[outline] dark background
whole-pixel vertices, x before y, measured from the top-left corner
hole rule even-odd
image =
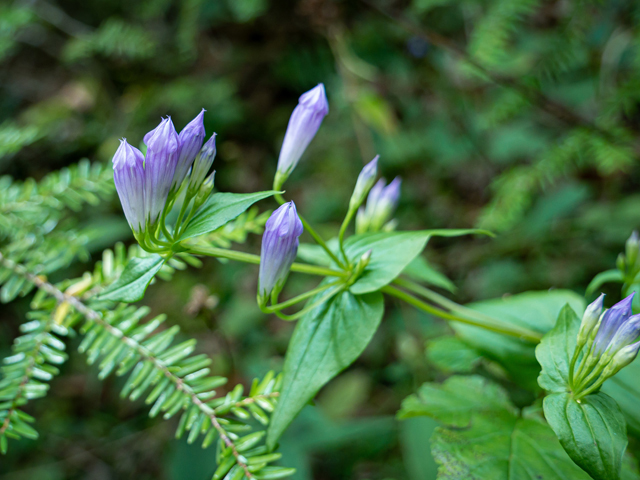
[[[470,237],[432,240],[425,257],[459,286],[454,298],[461,303],[534,289],[569,288],[581,293],[594,274],[613,267],[625,240],[640,223],[639,167],[640,9],[635,1],[436,0],[304,1],[248,0],[43,1],[5,1],[0,7],[0,173],[19,179],[42,176],[86,157],[96,162],[109,162],[122,136],[136,146],[163,115],[171,115],[178,131],[204,107],[207,133],[218,132],[216,187],[221,191],[248,192],[270,188],[288,119],[300,94],[323,81],[331,111],[286,187],[287,195],[327,238],[336,234],[359,169],[378,152],[383,176],[404,178],[397,217],[401,229],[484,227],[497,232],[497,238]],[[440,379],[445,374],[424,358],[424,342],[448,328],[406,307],[389,309],[383,325],[361,359],[320,393],[316,408],[307,408],[282,441],[283,464],[299,468],[297,478],[433,479],[434,466],[426,453],[431,424],[423,419],[398,424],[393,418],[401,400],[427,379]],[[148,419],[145,406],[119,400],[117,378],[100,382],[82,357],[74,352],[46,398],[35,401],[26,410],[37,418],[40,440],[13,442],[8,455],[0,459],[0,479],[207,479],[214,470],[213,452],[172,439],[175,424]],[[262,315],[255,305],[256,267],[222,263],[209,259],[203,268],[178,272],[172,282],[152,285],[144,302],[199,339],[199,350],[213,356],[217,373],[231,377],[230,385],[248,381],[272,368],[279,369],[293,325]],[[79,215],[81,221],[95,228],[94,259],[117,240],[132,241],[116,198]],[[6,353],[28,308],[28,298],[0,309],[0,353]],[[313,279],[292,275],[288,289],[293,292],[314,287]],[[92,265],[78,262],[60,276],[77,276]],[[252,235],[240,248],[257,252],[259,237]],[[275,207],[263,201],[261,211]]]

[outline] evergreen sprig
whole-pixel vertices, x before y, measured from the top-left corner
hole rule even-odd
[[[140,322],[150,312],[147,307],[135,307],[92,299],[100,289],[96,281],[113,279],[113,255],[107,254],[103,262],[97,264],[95,272],[75,281],[66,281],[57,286],[30,272],[24,266],[0,255],[0,264],[37,286],[40,291],[32,304],[40,313],[32,315],[35,328],[16,341],[15,352],[5,367],[11,375],[4,378],[0,394],[3,401],[0,413],[4,428],[0,433],[1,443],[6,452],[7,438],[36,437],[37,433],[29,424],[34,420],[18,408],[29,399],[45,395],[47,387],[42,381],[58,373],[50,354],[52,343],[61,363],[65,359],[63,342],[50,332],[64,336],[79,323],[79,333],[85,335],[79,350],[87,355],[90,365],[98,362],[99,378],[103,379],[115,371],[118,376],[130,374],[120,395],[133,401],[146,396],[145,402],[151,405],[150,416],[155,416],[162,412],[166,420],[183,411],[176,434],[178,438],[189,431],[188,442],[192,443],[202,435],[204,449],[218,439],[216,458],[219,465],[214,478],[280,478],[292,474],[292,469],[267,466],[281,456],[259,445],[265,434],[262,430],[253,431],[247,420],[253,418],[263,425],[269,424],[268,412],[274,409],[281,380],[271,372],[261,381],[255,380],[248,396],[243,396],[243,388],[240,384],[223,397],[216,397],[215,389],[227,383],[227,378],[209,375],[211,359],[204,355],[192,355],[196,342],[192,339],[175,343],[179,330],[177,326],[161,329],[166,316],[160,315],[146,322]],[[20,351],[20,345],[31,342],[28,354]]]

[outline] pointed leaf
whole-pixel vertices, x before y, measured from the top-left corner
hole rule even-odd
[[[594,480],[619,480],[623,456],[627,445],[626,426],[623,414],[614,400],[604,393],[592,394],[582,398],[578,404],[569,392],[551,394],[544,399],[544,410],[545,416],[559,439],[562,445],[574,462],[588,472]]]
[[[269,197],[280,192],[274,191],[266,191],[247,194],[221,193],[212,194],[209,198],[193,217],[180,239],[183,240],[207,233],[217,229],[241,214],[258,201]]]
[[[382,294],[378,292],[357,296],[345,291],[311,311],[298,322],[287,351],[283,374],[283,385],[267,435],[267,445],[272,449],[283,431],[304,406],[330,380],[356,360],[371,340],[382,318],[384,310]]]
[[[160,255],[154,254],[148,257],[130,259],[120,277],[101,294],[98,298],[101,300],[109,300],[130,303],[141,300],[144,296],[146,289],[151,281],[164,264],[164,260]]]

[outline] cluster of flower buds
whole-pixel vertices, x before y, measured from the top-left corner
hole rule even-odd
[[[207,197],[213,186],[213,177],[205,179],[215,157],[215,134],[203,145],[205,134],[203,120],[204,108],[178,135],[170,118],[163,119],[157,127],[144,136],[144,142],[147,146],[146,155],[123,139],[113,158],[114,178],[117,191],[126,217],[136,237],[140,238],[145,232],[154,237],[162,214],[171,208],[174,199],[183,184],[188,186],[186,201],[190,201],[194,197]],[[186,181],[190,168],[191,172],[190,178]]]
[[[397,206],[400,194],[401,179],[397,177],[387,186],[385,180],[381,179],[370,189],[367,201],[366,206],[359,209],[356,219],[356,233],[360,233],[384,231],[390,231],[395,228],[396,222],[392,220],[392,216]]]
[[[575,355],[571,367],[572,388],[575,395],[579,398],[598,389],[604,381],[632,362],[636,357],[640,348],[640,315],[632,315],[632,305],[634,293],[627,297],[610,308],[603,312],[603,294],[585,309],[578,336]],[[583,354],[580,365],[575,365],[581,350]]]
[[[303,153],[316,134],[324,118],[330,112],[323,84],[320,84],[299,97],[299,101],[290,118],[279,157],[276,175],[274,181],[274,190],[279,190],[298,163]]]
[[[258,294],[258,301],[260,305],[266,305],[269,299],[272,298],[272,303],[276,303],[277,297],[285,283],[292,265],[296,257],[299,244],[299,238],[303,231],[303,226],[296,210],[295,205],[292,201],[284,204],[274,211],[266,223],[262,241],[259,275]]]

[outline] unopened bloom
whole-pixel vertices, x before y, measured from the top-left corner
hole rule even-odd
[[[214,133],[206,143],[202,147],[195,159],[192,170],[189,183],[189,191],[196,192],[205,180],[207,174],[213,163],[216,153],[216,134]]]
[[[390,221],[394,211],[397,206],[400,194],[401,181],[400,177],[396,177],[388,186],[384,179],[380,179],[371,189],[368,196],[366,207],[360,208],[356,220],[356,233],[375,232],[380,231]]]
[[[145,135],[144,139],[147,149],[144,168],[145,180],[145,208],[150,224],[154,223],[164,208],[170,190],[172,185],[178,157],[178,137],[170,117],[166,117],[156,128]]]
[[[322,83],[300,96],[299,101],[290,118],[279,157],[275,184],[279,188],[296,166],[307,147],[316,134],[324,118],[328,113],[329,109],[324,87]]]
[[[632,344],[629,344],[621,348],[614,356],[603,372],[603,376],[608,378],[616,374],[620,370],[631,363],[637,356],[640,349],[640,341]]]
[[[258,293],[261,304],[266,304],[267,300],[272,293],[278,294],[284,284],[297,253],[299,242],[298,238],[303,233],[303,226],[297,214],[295,204],[291,201],[281,206],[271,215],[266,224],[262,240]]]
[[[613,354],[622,346],[619,343],[613,344],[612,340],[618,332],[630,319],[632,312],[632,303],[635,292],[630,295],[616,304],[605,312],[603,316],[595,338],[594,353],[599,356],[609,350]]]
[[[586,342],[589,335],[597,323],[602,313],[603,309],[604,294],[601,294],[598,298],[587,307],[583,315],[578,336],[577,345],[582,346]]]
[[[143,154],[136,148],[128,144],[126,139],[122,139],[119,147],[113,157],[114,181],[127,221],[134,232],[139,233],[143,231],[145,227],[144,190],[144,169],[143,171],[144,158]]]
[[[362,169],[357,180],[355,188],[350,200],[349,209],[355,211],[362,203],[374,184],[377,174],[377,166],[379,155],[378,155]]]
[[[203,120],[205,110],[203,110],[188,124],[184,127],[178,136],[179,152],[171,189],[176,191],[181,185],[193,163],[196,156],[202,147],[205,136],[205,132]]]

